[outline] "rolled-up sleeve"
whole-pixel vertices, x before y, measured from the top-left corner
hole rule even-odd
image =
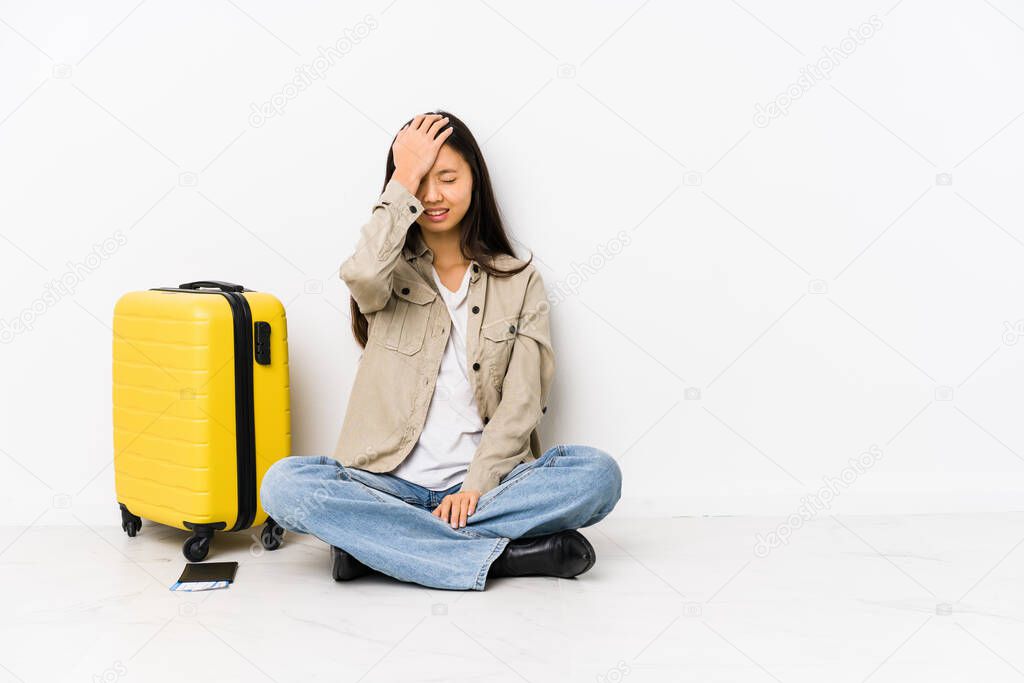
[[[497,486],[501,478],[527,457],[530,450],[530,436],[541,420],[555,375],[555,362],[550,330],[550,306],[541,276],[536,270],[531,270],[508,367],[502,385],[502,398],[483,430],[480,442],[463,483],[461,489],[478,491],[482,494]]]
[[[346,284],[362,313],[367,314],[383,309],[391,295],[393,270],[400,257],[408,229],[424,210],[421,202],[392,176],[373,208],[370,220],[361,227],[359,239],[354,251],[340,266],[339,275]]]

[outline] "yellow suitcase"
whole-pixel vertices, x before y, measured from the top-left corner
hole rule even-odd
[[[283,530],[264,511],[259,500],[259,485],[271,464],[291,453],[287,333],[284,307],[275,296],[220,281],[200,281],[124,294],[115,304],[113,326],[113,434],[116,493],[121,512],[123,530],[132,538],[141,528],[141,518],[192,531],[182,549],[187,560],[199,562],[207,556],[214,530],[238,531],[262,524],[261,544],[270,551],[280,546]]]

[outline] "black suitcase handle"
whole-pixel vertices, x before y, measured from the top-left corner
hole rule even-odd
[[[193,290],[201,288],[213,288],[228,292],[241,292],[245,291],[244,286],[227,282],[210,280],[208,281],[197,281],[186,283],[179,285],[179,289],[184,289]]]

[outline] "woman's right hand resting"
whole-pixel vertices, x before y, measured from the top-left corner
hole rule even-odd
[[[393,148],[393,158],[395,166],[394,177],[405,186],[410,193],[415,194],[423,177],[428,173],[434,164],[441,146],[452,133],[454,129],[450,127],[437,136],[437,131],[448,123],[449,118],[436,114],[422,114],[415,117],[413,121],[402,128],[397,135]]]

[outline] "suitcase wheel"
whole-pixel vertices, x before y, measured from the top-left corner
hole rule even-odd
[[[196,534],[189,537],[183,544],[183,553],[186,559],[192,562],[200,562],[206,558],[209,552],[210,547],[211,535],[204,534],[200,535]]]
[[[142,522],[141,518],[131,513],[124,504],[119,504],[122,520],[122,530],[130,537],[135,537],[138,532],[141,528]]]
[[[282,538],[285,530],[271,518],[268,518],[261,532],[261,541],[263,548],[269,551],[277,550],[282,544]]]

